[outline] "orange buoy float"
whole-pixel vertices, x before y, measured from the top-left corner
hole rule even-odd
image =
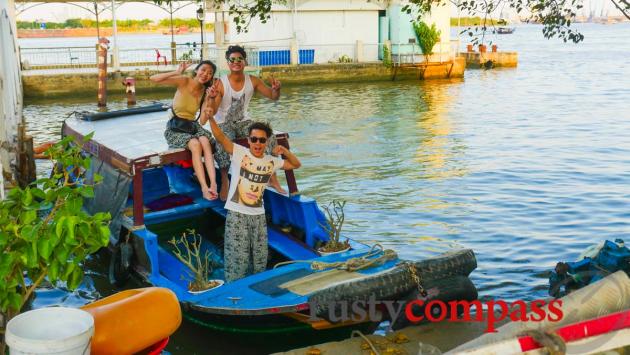
[[[91,353],[95,355],[108,354],[132,354],[144,350],[168,337],[178,329],[182,319],[180,306],[175,294],[166,288],[150,287],[146,288],[126,290],[81,307],[85,311],[91,313],[94,318],[95,331],[91,344]]]

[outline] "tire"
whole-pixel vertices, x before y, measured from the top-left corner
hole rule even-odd
[[[363,301],[396,300],[410,293],[417,286],[412,279],[409,266],[399,264],[391,272],[360,280],[341,284],[318,291],[309,297],[309,303],[315,306],[317,315],[325,319],[328,314],[329,305],[339,305],[339,301],[346,301],[350,304],[357,301]],[[445,253],[432,258],[412,263],[420,280],[421,285],[437,280],[445,279],[457,276],[468,276],[477,266],[476,260],[473,250],[465,249]]]
[[[426,305],[433,300],[439,300],[446,303],[446,318],[451,318],[452,307],[447,303],[451,301],[472,301],[478,298],[477,290],[473,283],[467,276],[455,276],[449,278],[427,282],[425,288],[429,293],[428,299],[424,300],[424,305],[422,306],[415,304],[411,306],[411,310],[414,315],[424,315]],[[405,313],[401,312],[396,320],[392,321],[392,329],[397,330],[412,324],[428,322],[427,318],[417,323],[412,322],[407,318]],[[403,299],[407,302],[404,309],[406,309],[408,303],[419,298],[418,290],[414,290]],[[434,304],[430,312],[433,317],[438,318],[442,312],[442,308]],[[458,317],[462,314],[464,309],[462,305],[459,305],[454,312]]]

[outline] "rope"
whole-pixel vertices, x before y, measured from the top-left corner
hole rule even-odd
[[[361,331],[357,330],[353,330],[351,334],[351,338],[352,338],[356,335],[357,335],[364,339],[369,346],[371,348],[375,355],[380,355],[379,351],[376,348],[373,344]]]
[[[335,262],[326,262],[306,260],[297,260],[282,262],[275,265],[274,269],[280,266],[295,263],[310,263],[311,269],[320,271],[330,269],[344,270],[350,272],[362,270],[374,266],[383,265],[386,261],[394,260],[398,257],[396,252],[390,249],[384,250],[380,244],[374,244],[368,253],[360,257],[351,258],[345,261]]]
[[[311,262],[311,269],[316,270],[323,270],[330,269],[345,270],[349,272],[358,271],[374,266],[381,265],[390,260],[395,260],[397,256],[396,252],[390,249],[384,250],[380,244],[375,244],[368,253],[360,257],[352,258],[342,262],[334,262],[330,263],[318,261]],[[379,247],[379,251],[375,249]],[[377,255],[381,256],[376,257]]]
[[[547,332],[539,330],[527,330],[520,335],[524,335],[532,337],[536,342],[540,344],[548,351],[550,355],[562,355],[566,354],[566,344],[564,341],[564,339],[557,334],[552,332]]]

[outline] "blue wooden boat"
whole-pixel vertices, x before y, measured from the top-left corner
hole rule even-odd
[[[577,261],[569,262],[558,262],[549,276],[549,287],[548,292],[550,296],[558,298],[562,297],[573,291],[600,280],[611,274],[621,270],[630,275],[630,250],[622,239],[617,239],[614,241],[606,240],[600,244],[592,246],[585,251]]]
[[[476,300],[477,292],[468,276],[477,265],[472,250],[459,250],[416,262],[403,262],[396,255],[350,240],[351,250],[338,254],[320,256],[316,249],[329,238],[320,224],[327,222],[314,199],[299,195],[292,171],[286,171],[290,197],[268,189],[263,197],[268,219],[269,261],[267,270],[201,293],[190,293],[187,288],[191,278],[188,268],[175,257],[168,240],[192,228],[203,237],[202,249],[210,251],[215,266],[211,279],[223,278],[222,259],[223,229],[226,212],[220,200],[210,201],[203,199],[191,169],[174,164],[191,158],[187,150],[169,150],[163,137],[167,106],[155,105],[148,107],[97,114],[79,113],[64,122],[62,132],[80,139],[94,131],[93,139],[82,148],[92,157],[92,166],[85,179],[90,182],[94,172],[103,176],[103,181],[95,187],[95,198],[85,203],[89,212],[108,211],[113,215],[111,246],[113,254],[110,270],[115,281],[122,282],[131,270],[151,285],[165,287],[175,292],[187,319],[208,328],[230,335],[248,335],[248,342],[274,342],[273,336],[280,336],[281,342],[275,341],[273,349],[280,350],[315,342],[348,337],[354,328],[370,333],[377,327],[380,319],[334,320],[341,302],[412,299],[420,286],[427,290],[434,290],[426,297],[445,300]],[[341,270],[327,263],[345,263],[354,258],[375,263],[359,270]],[[288,134],[282,133],[276,135],[279,143],[288,147]],[[147,210],[147,206],[156,206],[165,201],[178,201],[173,205]],[[325,264],[323,268],[314,268],[314,261]]]

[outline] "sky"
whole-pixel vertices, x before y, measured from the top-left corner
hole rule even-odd
[[[59,3],[46,3],[28,9],[17,16],[19,21],[29,21],[42,20],[50,22],[63,22],[69,18],[88,18],[95,19],[93,14],[77,6]],[[157,20],[170,17],[168,12],[154,5],[143,3],[125,3],[116,9],[117,20],[128,19],[146,19]],[[196,18],[196,8],[192,3],[173,14],[174,18]],[[111,11],[106,10],[103,14],[98,14],[104,19],[111,19]],[[89,6],[93,10],[92,3],[77,3],[83,6]]]
[[[48,3],[36,6],[18,14],[18,20],[25,21],[29,21],[42,20],[50,22],[63,22],[69,18],[90,18],[94,19],[94,15],[87,11],[76,6],[58,3]],[[169,17],[168,13],[154,5],[143,3],[132,3],[126,2],[118,8],[116,13],[118,19],[146,19],[157,20]],[[609,15],[614,16],[620,15],[609,0],[584,0],[584,10],[592,9],[597,16],[609,10]],[[192,4],[181,9],[174,14],[174,17],[181,18],[196,18],[196,6]],[[111,19],[111,11],[105,11],[102,16],[103,19]],[[91,3],[80,3],[84,6],[91,6]],[[454,8],[452,16],[457,16],[457,12]]]

